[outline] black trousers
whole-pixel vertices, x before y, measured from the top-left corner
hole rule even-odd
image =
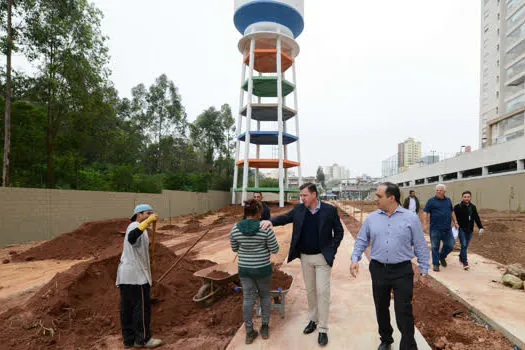
[[[151,313],[150,286],[148,283],[143,285],[119,285],[121,299],[120,306],[120,315],[123,340],[125,346],[132,346],[136,344],[144,345],[151,337],[150,327]]]
[[[369,266],[372,279],[373,294],[380,337],[382,342],[393,343],[393,329],[390,322],[390,315],[389,308],[391,301],[391,292],[393,289],[394,297],[394,304],[396,320],[398,328],[402,336],[399,350],[414,350],[418,348],[414,337],[414,320],[412,308],[413,286],[413,277],[414,275],[411,262],[409,261],[397,264],[383,264],[377,261],[372,260]]]

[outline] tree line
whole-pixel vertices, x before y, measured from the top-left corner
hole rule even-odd
[[[233,181],[233,150],[235,146],[235,127],[230,106],[226,103],[219,108],[211,106],[200,114],[193,122],[189,122],[179,91],[173,81],[163,73],[149,86],[140,83],[132,89],[130,98],[120,98],[110,78],[107,38],[101,31],[102,12],[87,0],[5,0],[0,6],[2,64],[0,68],[0,82],[2,93],[0,100],[1,115],[4,119],[1,124],[2,180],[5,186],[158,193],[163,189],[195,191],[229,190]],[[11,70],[12,54],[29,62],[32,68],[30,72]]]

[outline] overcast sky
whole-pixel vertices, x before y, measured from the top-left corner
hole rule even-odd
[[[404,0],[397,1],[387,0],[366,1],[348,0],[305,0],[305,30],[298,39],[301,49],[297,65],[303,175],[314,175],[318,165],[329,165],[335,162],[350,168],[353,174],[381,175],[381,161],[397,152],[397,143],[408,137],[413,137],[423,142],[423,154],[433,149],[439,152],[458,152],[461,145],[478,145],[480,27],[480,0],[444,0],[438,1]],[[228,102],[237,111],[241,65],[237,44],[241,36],[233,25],[233,0],[204,0],[198,1],[166,0],[95,0],[96,5],[104,12],[103,30],[109,37],[112,78],[121,96],[129,96],[131,88],[139,83],[150,84],[163,72],[178,86],[190,120],[211,105],[218,106]]]

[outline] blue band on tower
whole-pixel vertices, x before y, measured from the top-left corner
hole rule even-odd
[[[255,23],[262,22],[272,22],[280,24],[290,29],[296,38],[301,34],[304,28],[304,20],[300,13],[295,9],[287,4],[271,0],[255,0],[238,8],[234,15],[234,23],[239,32],[243,35],[247,27]]]

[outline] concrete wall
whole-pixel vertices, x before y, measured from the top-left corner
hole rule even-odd
[[[84,191],[37,189],[15,188],[0,188],[0,245],[20,243],[35,240],[49,239],[59,234],[71,231],[84,222],[112,218],[131,217],[135,204],[146,203],[151,204],[155,210],[162,218],[193,213],[202,213],[228,205],[231,200],[231,194],[227,192],[211,191],[207,193],[201,193],[174,191],[164,191],[160,194]]]
[[[499,210],[525,210],[525,173],[517,174],[493,176],[482,178],[474,178],[449,182],[446,183],[447,189],[447,196],[451,198],[454,204],[456,204],[461,201],[461,195],[463,191],[468,190],[472,191],[472,202],[479,208],[483,208]],[[435,184],[425,185],[407,187],[401,188],[403,200],[408,194],[410,189],[416,190],[416,195],[420,200],[423,206],[428,199],[435,195]]]

